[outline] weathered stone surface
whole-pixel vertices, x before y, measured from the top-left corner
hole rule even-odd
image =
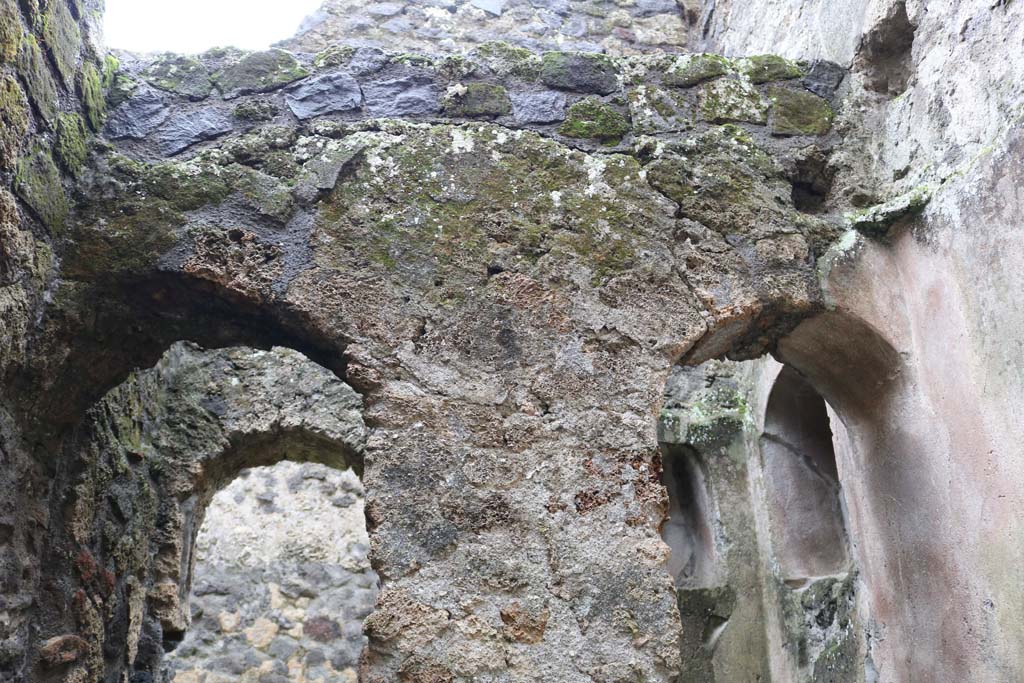
[[[89,134],[83,119],[78,114],[60,114],[58,118],[54,151],[57,158],[68,173],[73,176],[77,176],[81,171],[86,161],[88,152]]]
[[[549,52],[544,55],[540,73],[541,79],[545,85],[555,88],[580,92],[606,95],[615,91],[618,87],[617,71],[612,60],[603,55],[581,53]]]
[[[572,138],[593,138],[606,142],[617,142],[631,130],[630,124],[626,117],[617,109],[606,103],[596,98],[586,98],[573,104],[569,109],[564,122],[558,130],[561,135]]]
[[[29,119],[28,102],[18,82],[12,77],[4,74],[0,79],[0,170],[9,170],[13,168],[20,155],[24,139],[28,131]]]
[[[758,91],[742,80],[730,78],[722,78],[701,86],[699,104],[700,118],[713,123],[742,122],[763,124],[767,121],[768,104]]]
[[[155,131],[155,138],[161,151],[167,155],[173,155],[195,144],[218,137],[233,130],[234,126],[231,116],[220,109],[207,108],[191,112],[171,112]]]
[[[565,119],[565,115],[567,100],[563,92],[552,91],[528,91],[524,92],[514,92],[510,95],[514,117],[517,122],[525,124],[534,123],[539,124],[558,123]]]
[[[813,93],[827,100],[832,100],[835,96],[837,90],[847,75],[847,70],[835,63],[825,60],[815,60],[811,65],[802,81],[803,86]]]
[[[663,75],[663,82],[668,85],[683,87],[690,87],[706,80],[725,75],[732,71],[732,65],[729,60],[718,55],[703,54],[681,56],[673,60]]]
[[[193,100],[202,100],[209,96],[213,87],[209,71],[201,61],[193,57],[181,56],[170,54],[161,57],[143,72],[143,77],[154,87],[167,91],[183,95]]]
[[[29,35],[22,40],[20,53],[18,59],[18,72],[25,84],[27,93],[33,105],[45,124],[50,124],[56,116],[58,102],[57,98],[56,83],[47,66],[41,49],[33,36]]]
[[[306,119],[321,115],[358,109],[362,104],[362,92],[357,81],[349,73],[338,72],[309,79],[288,93],[285,98],[287,105],[298,119]]]
[[[112,139],[127,138],[144,138],[157,129],[170,116],[166,100],[160,93],[151,88],[142,87],[137,89],[131,97],[123,104],[112,112],[106,123],[105,132]]]
[[[69,205],[62,185],[60,173],[54,162],[51,150],[41,142],[36,142],[27,155],[18,162],[15,178],[14,187],[17,194],[35,213],[46,228],[53,232],[60,232],[64,228],[69,212]]]
[[[410,116],[425,116],[438,113],[441,109],[441,90],[432,76],[426,73],[420,74],[416,73],[393,79],[372,82],[364,85],[363,90],[366,107],[371,115],[379,117]]]
[[[66,1],[48,2],[42,20],[42,33],[44,45],[52,56],[57,67],[57,71],[61,77],[67,89],[73,89],[82,40],[78,24],[71,14]]]
[[[885,235],[891,227],[901,220],[914,217],[926,208],[932,197],[934,189],[925,185],[914,189],[887,202],[859,211],[848,214],[847,218],[853,228],[868,234],[879,236]]]
[[[246,54],[237,61],[228,65],[211,77],[226,99],[232,99],[248,93],[260,93],[274,90],[307,76],[309,72],[289,53],[283,50],[274,49],[266,51]]]
[[[811,93],[786,87],[771,87],[767,93],[772,105],[769,127],[773,135],[824,135],[830,130],[834,114],[827,101]]]
[[[774,54],[769,54],[750,57],[738,60],[739,70],[749,78],[752,83],[758,84],[773,81],[798,78],[804,75],[803,69],[796,63]]]
[[[446,97],[444,104],[445,112],[452,116],[473,118],[480,117],[496,117],[508,114],[512,111],[512,105],[508,92],[503,86],[487,83],[472,82],[465,85],[459,84],[452,87]]]

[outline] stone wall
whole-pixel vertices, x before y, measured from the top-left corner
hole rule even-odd
[[[372,611],[379,583],[368,561],[369,541],[365,527],[362,485],[352,471],[338,471],[322,465],[283,462],[271,467],[246,470],[213,497],[196,540],[196,556],[191,603],[192,620],[183,642],[167,657],[168,678],[175,683],[201,683],[253,674],[263,681],[356,681],[359,658],[366,644],[361,622]]]
[[[317,52],[336,44],[432,54],[465,52],[486,42],[503,41],[538,52],[545,50],[575,50],[624,54],[683,51],[690,46],[690,35],[700,16],[697,0],[640,0],[636,2],[617,0],[432,0],[428,2],[358,2],[351,0],[327,0],[321,9],[307,20],[295,38],[282,42],[282,46],[296,51]]]

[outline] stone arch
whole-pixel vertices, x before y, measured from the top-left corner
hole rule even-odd
[[[283,459],[318,462],[361,471],[366,436],[360,396],[333,374],[297,352],[280,348],[262,352],[239,347],[207,352],[191,344],[175,344],[151,370],[135,373],[90,410],[84,428],[61,462],[52,515],[61,522],[53,528],[47,562],[69,565],[60,572],[70,580],[47,590],[37,625],[40,636],[34,646],[35,681],[65,680],[71,669],[81,669],[85,675],[110,679],[129,674],[151,675],[158,670],[163,650],[179,639],[188,624],[187,603],[193,571],[192,549],[205,509],[215,492],[245,467],[271,464]]]

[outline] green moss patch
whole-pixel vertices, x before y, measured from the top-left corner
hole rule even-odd
[[[42,22],[43,26],[43,40],[54,59],[58,71],[66,86],[70,89],[74,87],[78,59],[81,49],[82,39],[77,23],[70,13],[66,2],[57,0],[48,3]]]
[[[204,99],[209,96],[213,86],[210,78],[210,74],[205,65],[195,57],[167,54],[162,56],[143,72],[143,78],[153,86],[163,90],[186,96],[190,99],[195,101]]]
[[[81,116],[73,113],[62,113],[58,115],[56,142],[54,150],[57,158],[68,173],[75,177],[79,175],[87,158],[89,133]]]
[[[607,143],[616,143],[631,130],[630,123],[622,113],[610,105],[597,98],[591,97],[578,101],[569,107],[566,119],[558,130],[561,135],[572,138],[588,138],[597,139]]]
[[[733,70],[732,62],[726,58],[717,55],[707,54],[684,55],[675,59],[662,75],[662,82],[667,85],[678,87],[690,87],[707,80],[728,74]]]
[[[91,62],[86,61],[83,65],[81,75],[81,96],[84,112],[91,128],[98,133],[102,127],[106,117],[106,103],[102,81],[103,80],[97,67]]]
[[[13,64],[17,58],[22,41],[23,29],[18,10],[13,0],[0,0],[0,64],[8,63]]]
[[[803,69],[795,62],[776,55],[760,55],[739,60],[738,64],[740,71],[748,77],[752,83],[758,84],[766,82],[798,78],[804,75]]]
[[[22,42],[21,49],[18,59],[18,71],[27,89],[28,96],[43,122],[48,125],[52,123],[56,115],[58,105],[56,86],[41,50],[33,35],[27,35]]]
[[[268,92],[279,88],[309,75],[308,71],[300,65],[294,56],[283,50],[274,49],[265,51],[250,53],[215,74],[213,78],[225,99],[232,99],[245,94]]]
[[[782,87],[773,87],[768,90],[772,106],[770,130],[773,135],[784,136],[807,135],[825,135],[831,128],[834,115],[829,103],[818,96],[806,91]]]
[[[14,187],[17,194],[29,206],[44,225],[54,233],[59,233],[63,231],[69,212],[69,207],[61,181],[61,175],[53,159],[50,149],[41,142],[36,142],[28,156],[22,158],[17,165]]]
[[[7,74],[0,76],[0,170],[9,170],[13,168],[21,151],[22,142],[28,130],[28,102],[19,84],[13,77]]]
[[[446,99],[444,105],[445,112],[450,116],[461,117],[495,117],[509,114],[511,110],[511,102],[507,91],[503,86],[489,83],[473,82],[450,94]]]

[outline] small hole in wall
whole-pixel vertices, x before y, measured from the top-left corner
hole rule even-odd
[[[863,73],[865,87],[870,90],[893,98],[906,90],[913,68],[912,53],[916,27],[910,22],[905,2],[898,2],[892,6],[883,18],[865,34],[858,51],[856,65]]]
[[[379,582],[369,563],[362,485],[354,473],[311,463],[282,462],[277,465],[243,470],[236,479],[212,498],[196,540],[194,577],[190,603],[192,622],[179,643],[169,642],[165,633],[165,646],[178,645],[164,660],[169,680],[248,680],[247,676],[264,680],[356,680],[358,661],[365,644],[361,624],[375,603]]]

